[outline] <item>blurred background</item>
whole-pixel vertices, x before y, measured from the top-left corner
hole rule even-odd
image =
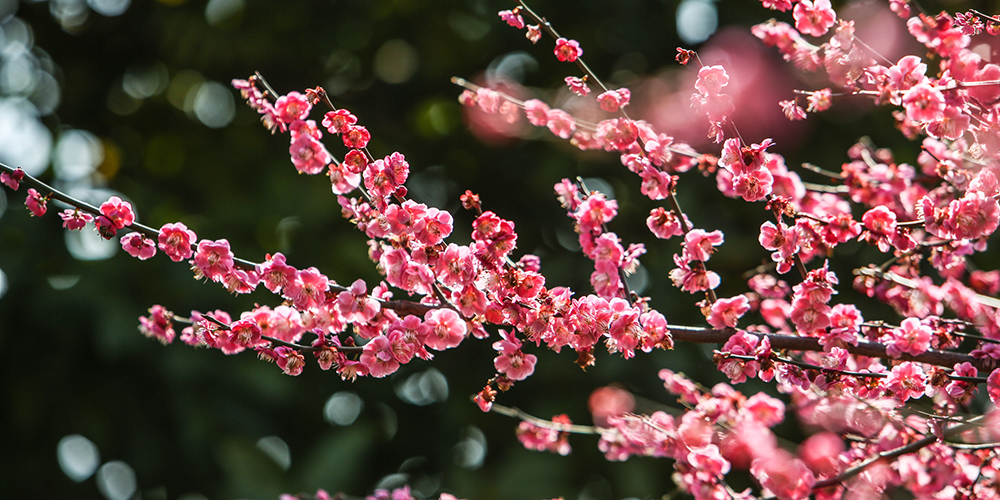
[[[152,226],[181,220],[205,239],[229,238],[237,255],[255,261],[280,250],[296,268],[315,266],[340,283],[379,280],[362,235],[342,218],[326,178],[296,175],[289,160],[287,136],[269,134],[228,83],[260,71],[280,93],[323,85],[337,105],[353,111],[374,136],[369,149],[378,157],[400,150],[411,164],[410,194],[418,201],[450,210],[457,216],[453,242],[469,242],[470,220],[457,199],[467,188],[481,195],[484,206],[518,225],[518,251],[540,255],[547,284],[588,293],[591,264],[580,254],[572,226],[553,195],[553,183],[577,176],[619,200],[620,216],[610,226],[626,243],[645,242],[649,251],[631,284],[674,324],[704,324],[693,297],[674,288],[667,277],[678,242],[654,241],[643,221],[655,204],[639,194],[638,183],[613,154],[580,151],[523,122],[502,126],[463,111],[452,75],[487,84],[514,82],[521,92],[586,116],[590,100],[570,96],[561,83],[577,69],[554,59],[549,38],[534,46],[495,15],[516,3],[496,0],[339,0],[284,2],[256,0],[0,0],[0,159],[95,204],[115,194],[134,203],[140,221]],[[449,492],[461,498],[652,498],[673,491],[671,462],[652,459],[606,462],[591,436],[572,436],[573,455],[565,457],[524,450],[515,439],[516,420],[480,412],[469,400],[493,373],[491,341],[470,341],[427,362],[413,362],[389,378],[348,383],[310,363],[296,379],[248,354],[233,356],[148,340],[137,333],[138,318],[156,303],[185,316],[191,309],[239,311],[280,302],[264,289],[234,297],[218,286],[194,281],[188,268],[161,255],[142,263],[90,231],[65,233],[55,213],[34,221],[23,207],[23,194],[0,189],[0,347],[3,351],[0,491],[9,496],[127,499],[263,499],[320,488],[357,496],[408,482],[419,497]],[[772,136],[791,167],[806,161],[837,171],[850,145],[865,134],[878,146],[895,148],[898,161],[914,162],[920,147],[894,131],[889,109],[872,109],[864,100],[838,101],[833,110],[790,125],[776,101],[793,98],[791,90],[827,87],[823,75],[802,75],[749,35],[749,27],[773,16],[791,23],[791,15],[766,11],[757,2],[538,0],[530,4],[565,36],[581,41],[588,64],[612,86],[628,86],[634,94],[630,112],[709,153],[719,149],[705,140],[706,122],[688,109],[694,73],[674,63],[677,45],[698,49],[705,63],[726,65],[744,139],[751,143]],[[629,361],[599,352],[596,366],[584,372],[574,366],[575,354],[534,350],[540,359],[535,375],[498,400],[544,418],[566,412],[575,423],[592,423],[586,400],[596,388],[612,385],[634,393],[638,413],[676,406],[655,374],[663,367],[687,373],[708,386],[723,380],[711,362],[711,346],[679,345],[676,351],[640,355]],[[719,196],[713,179],[689,172],[682,180],[681,203],[697,227],[724,230],[727,241],[710,263],[723,278],[720,297],[746,292],[744,272],[769,260],[755,239],[766,212]],[[859,36],[894,61],[906,53],[924,54],[882,2],[836,3],[842,16],[857,20]],[[832,265],[841,278],[843,302],[850,300],[850,268],[882,259],[869,248],[844,244]],[[886,309],[868,303],[865,318],[897,319]],[[778,430],[793,443],[802,437],[793,420]],[[750,383],[740,388],[748,394],[774,388]],[[731,485],[740,490],[751,482],[737,473]],[[335,142],[326,141],[332,154],[344,155]],[[805,181],[823,181],[798,168]]]

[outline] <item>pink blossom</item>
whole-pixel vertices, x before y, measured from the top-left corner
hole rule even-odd
[[[722,88],[728,85],[729,77],[723,66],[719,65],[713,66],[703,66],[699,71],[697,79],[694,87],[701,93],[711,95],[720,93]]]
[[[600,427],[607,427],[609,417],[620,416],[633,410],[635,406],[635,400],[631,393],[626,390],[613,386],[605,386],[594,390],[588,398],[588,406],[589,410],[593,416],[594,424]]]
[[[523,18],[518,14],[515,13],[510,10],[505,10],[498,13],[499,17],[507,23],[512,27],[519,29],[523,29],[525,25]]]
[[[342,165],[345,171],[351,174],[361,174],[367,166],[369,162],[368,157],[363,151],[357,149],[353,149],[346,154]]]
[[[357,173],[352,172],[350,164],[345,163],[331,163],[327,174],[331,180],[331,187],[333,192],[340,195],[347,194],[356,189],[361,183],[362,177]]]
[[[110,221],[111,225],[114,229],[119,230],[134,223],[135,219],[135,215],[130,203],[122,200],[117,196],[112,196],[109,200],[101,204],[100,209],[103,217],[108,221]]]
[[[918,398],[922,396],[925,391],[927,379],[922,369],[915,363],[907,361],[895,366],[894,366],[885,381],[885,389],[901,404],[911,398]]]
[[[577,77],[567,76],[564,80],[567,85],[571,91],[580,96],[587,96],[590,92],[590,88],[586,84],[586,79],[582,79]]]
[[[857,345],[860,331],[860,325],[864,321],[860,311],[854,305],[848,304],[836,304],[832,309],[830,315],[830,328],[828,332],[820,332],[820,344],[827,348],[842,344]]]
[[[639,345],[642,339],[643,329],[639,322],[640,312],[637,308],[631,307],[628,302],[620,298],[612,298],[609,305],[614,313],[612,320],[609,325],[607,346],[610,352],[621,352],[625,360],[634,357],[634,351]]]
[[[526,25],[526,31],[525,36],[531,43],[536,44],[542,37],[542,33],[540,27],[537,25]]]
[[[365,127],[361,126],[352,125],[343,133],[342,138],[345,147],[353,149],[361,149],[367,146],[368,142],[370,141],[371,135]]]
[[[801,500],[809,497],[816,478],[812,471],[800,460],[792,457],[790,453],[776,448],[770,455],[757,458],[753,461],[750,471],[756,480],[776,497],[791,500]],[[809,0],[802,0],[803,4]],[[816,0],[820,2],[824,0]]]
[[[880,251],[884,252],[888,252],[891,247],[890,241],[896,236],[896,215],[885,206],[877,206],[864,214],[862,219],[866,230],[861,235],[860,240],[872,243],[877,243]]]
[[[668,211],[659,206],[650,211],[650,214],[646,221],[647,226],[650,230],[657,238],[664,239],[683,234],[683,230],[680,217],[679,219],[673,211]]]
[[[748,377],[756,377],[761,367],[760,362],[756,360],[748,360],[733,358],[726,355],[753,356],[760,354],[770,356],[770,341],[766,337],[760,337],[744,331],[739,331],[730,337],[719,352],[716,360],[719,370],[724,374],[729,377],[732,383],[744,383]]]
[[[688,463],[702,474],[705,474],[713,478],[720,478],[725,475],[730,471],[731,465],[720,453],[717,445],[710,444],[703,447],[697,447],[690,450],[685,458]]]
[[[280,346],[274,349],[276,363],[283,371],[286,375],[297,376],[301,374],[305,365],[304,355],[295,350],[286,346]]]
[[[94,218],[90,213],[83,212],[78,209],[67,209],[59,213],[60,218],[63,220],[63,227],[69,230],[79,230],[86,226],[86,224],[94,220]]]
[[[122,247],[127,253],[142,260],[147,260],[156,254],[156,248],[155,244],[152,240],[137,232],[131,232],[121,238],[120,243]]]
[[[413,231],[418,241],[428,246],[435,246],[439,244],[452,233],[453,227],[453,216],[448,212],[432,207],[427,210],[424,216],[417,221],[413,227]]]
[[[331,134],[342,134],[348,132],[351,126],[357,123],[357,117],[352,114],[346,109],[337,109],[339,110],[327,112],[322,121],[322,125],[327,128]]]
[[[964,381],[956,380],[951,380],[945,388],[945,392],[957,401],[963,403],[968,401],[975,393],[978,389],[976,384]],[[964,377],[976,377],[979,371],[968,362],[954,364],[952,375]],[[989,385],[989,378],[987,382]]]
[[[1000,405],[1000,369],[994,369],[987,378],[987,392],[991,402],[995,405]]]
[[[480,87],[476,92],[476,102],[480,108],[487,113],[498,113],[501,104],[504,100],[500,93],[490,88],[484,87]]]
[[[942,93],[928,84],[922,83],[905,92],[902,102],[905,108],[907,118],[916,122],[930,122],[938,119],[942,117],[945,110],[945,100]]]
[[[826,88],[813,92],[808,98],[809,105],[807,110],[810,112],[820,112],[825,111],[831,107],[832,103],[832,94],[831,89]]]
[[[785,117],[791,121],[803,120],[807,118],[807,112],[794,100],[783,100],[778,103]]]
[[[890,332],[888,341],[886,347],[886,351],[889,356],[896,358],[900,357],[903,353],[918,356],[929,350],[933,334],[932,329],[928,326],[922,325],[919,319],[915,318],[907,318],[902,321],[900,328],[894,329]]]
[[[742,406],[743,409],[753,415],[754,419],[767,427],[772,427],[784,421],[785,413],[785,406],[783,402],[764,393],[760,392],[748,398]]]
[[[232,293],[244,294],[252,292],[256,288],[260,281],[259,277],[254,270],[246,270],[233,267],[223,276],[221,281],[228,291]]]
[[[149,317],[139,317],[140,323],[139,329],[142,334],[149,338],[155,338],[165,345],[171,343],[175,337],[175,331],[172,323],[173,313],[160,305],[154,305],[148,310],[150,314]]]
[[[524,110],[529,122],[533,125],[539,127],[546,126],[548,122],[548,113],[550,110],[549,106],[537,99],[531,99],[524,102]]]
[[[201,240],[194,255],[193,262],[199,273],[203,276],[216,282],[220,282],[222,278],[234,266],[234,255],[227,240],[222,239],[217,241],[205,240]]]
[[[568,40],[565,38],[560,38],[556,40],[554,52],[559,61],[568,62],[575,62],[580,56],[581,58],[583,52],[579,44],[576,40]]]
[[[707,319],[710,325],[717,329],[722,329],[727,327],[732,328],[736,328],[737,320],[750,310],[749,301],[745,295],[738,295],[731,298],[725,298],[719,299],[712,304],[710,313]]]
[[[825,431],[814,434],[801,443],[798,448],[798,453],[805,464],[817,475],[832,476],[839,472],[841,467],[838,460],[841,453],[845,451],[844,441],[840,436],[832,432]]]
[[[284,255],[279,252],[273,255],[269,255],[264,263],[257,265],[256,272],[267,288],[273,293],[279,293],[282,289],[290,284],[295,278],[297,271],[296,269],[286,264],[286,259]]]
[[[571,448],[568,441],[568,432],[562,432],[552,429],[538,426],[526,421],[522,421],[519,425],[516,432],[518,439],[524,447],[530,450],[541,451],[547,451],[565,456],[571,452]],[[553,417],[552,423],[568,426],[573,422],[565,415],[558,415]]]
[[[619,274],[619,270],[616,263],[609,260],[602,259],[595,262],[595,271],[591,274],[590,282],[593,287],[596,294],[601,297],[606,299],[610,299],[618,296],[621,289],[621,282]]]
[[[792,0],[762,0],[762,6],[769,9],[784,12],[792,8],[793,2]]]
[[[950,216],[945,225],[951,231],[955,238],[962,238],[975,239],[989,235],[996,231],[1000,222],[1000,205],[996,199],[979,191],[969,191],[960,200],[953,200],[949,206]]]
[[[809,335],[830,325],[830,315],[832,311],[830,307],[823,302],[799,297],[792,301],[792,308],[789,317],[800,333]]]
[[[301,136],[305,135],[317,140],[322,139],[322,133],[318,128],[313,120],[298,120],[291,123],[289,127],[290,136],[292,141],[293,142]]]
[[[5,171],[0,173],[0,182],[6,185],[13,190],[18,191],[20,182],[24,179],[25,173],[21,168],[16,168],[13,172],[9,173]]]
[[[693,229],[685,235],[684,246],[684,253],[688,258],[704,262],[710,259],[711,255],[715,251],[714,247],[721,245],[725,239],[722,232],[718,230],[710,232],[700,229]]]
[[[721,279],[717,273],[708,270],[702,265],[691,266],[692,258],[674,254],[674,259],[675,263],[678,267],[670,271],[669,275],[674,285],[690,293],[695,293],[717,288],[721,283]]]
[[[917,56],[909,55],[901,58],[897,64],[889,68],[887,75],[894,91],[901,92],[907,91],[917,85],[925,83],[928,79],[925,75],[928,66]]]
[[[292,300],[298,309],[306,309],[311,307],[315,307],[325,302],[325,294],[329,287],[329,281],[327,277],[321,273],[314,266],[306,269],[297,271],[294,279],[283,288],[283,295]]]
[[[301,134],[292,140],[289,150],[292,162],[298,172],[313,175],[314,175],[322,172],[327,164],[331,162],[332,157],[320,141],[309,135],[305,134]]]
[[[836,20],[836,14],[832,8],[830,0],[802,0],[793,8],[793,17],[796,22],[795,28],[800,32],[817,37],[826,34],[830,27],[832,27]]]
[[[594,136],[603,142],[607,150],[610,147],[619,151],[625,152],[635,143],[638,138],[639,131],[634,122],[625,118],[605,120],[598,123],[597,129]]]
[[[172,261],[177,262],[191,257],[193,254],[192,246],[197,239],[196,234],[182,223],[168,223],[161,227],[158,237],[158,246]]]
[[[25,203],[32,216],[39,217],[43,216],[47,210],[48,197],[42,197],[34,188],[29,188]]]
[[[568,139],[576,128],[575,120],[571,115],[564,111],[559,109],[550,109],[547,114],[547,126],[553,134],[563,139]]]
[[[394,320],[388,329],[387,336],[390,342],[393,356],[401,364],[405,364],[411,361],[415,355],[423,359],[427,359],[431,357],[424,348],[429,331],[429,326],[424,324],[419,317],[408,314],[405,318]]]
[[[381,378],[391,374],[398,370],[400,365],[393,355],[389,339],[384,335],[379,335],[372,339],[364,346],[360,361],[367,369],[370,375],[377,378]]]
[[[261,334],[287,342],[298,342],[306,330],[302,317],[298,310],[288,306],[282,305],[274,308],[273,310],[266,306],[259,307],[251,312],[242,314],[243,318],[252,317],[254,321],[261,330]]]
[[[252,318],[244,318],[235,322],[230,325],[230,341],[247,348],[253,348],[261,343],[261,329]]]
[[[622,107],[626,106],[630,100],[631,94],[627,88],[621,88],[616,90],[610,90],[600,94],[597,98],[598,103],[603,110],[611,113],[616,112]]]
[[[791,309],[791,305],[787,301],[778,299],[765,299],[760,304],[759,309],[762,316],[767,323],[773,327],[778,328],[784,328],[787,323]]]
[[[600,232],[602,225],[612,220],[617,214],[618,206],[616,200],[608,200],[603,193],[595,193],[585,199],[573,216],[583,232]]]
[[[765,168],[734,176],[732,181],[735,194],[742,197],[746,201],[753,202],[762,200],[772,193],[772,188],[774,181],[772,174]]]
[[[467,332],[467,326],[465,320],[460,317],[458,313],[451,309],[443,309],[432,309],[425,314],[425,324],[430,329],[425,341],[428,347],[440,351],[458,346],[465,339]]]
[[[286,95],[279,97],[274,105],[278,119],[283,123],[290,124],[297,120],[303,120],[307,117],[312,106],[307,97],[297,92],[293,91]]]
[[[1000,182],[992,171],[988,168],[982,168],[972,180],[969,184],[968,189],[969,192],[980,192],[989,197],[994,197],[1000,194]]]
[[[529,376],[534,372],[534,367],[537,361],[537,356],[530,354],[524,354],[521,350],[521,342],[513,334],[509,334],[503,330],[500,330],[500,335],[503,340],[494,343],[493,348],[500,353],[494,360],[494,365],[498,372],[506,376],[512,380],[523,380]]]

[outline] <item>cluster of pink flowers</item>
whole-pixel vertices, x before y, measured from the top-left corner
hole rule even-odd
[[[569,427],[572,423],[567,415],[557,415],[552,418],[552,426],[542,427],[527,421],[522,421],[516,431],[518,439],[526,449],[540,451],[546,451],[565,456],[571,452],[571,447],[568,441],[569,432],[557,430],[560,426]]]
[[[600,449],[610,461],[637,455],[672,458],[679,487],[698,499],[751,498],[751,490],[733,491],[723,479],[731,470],[747,470],[766,495],[792,499],[882,496],[892,486],[903,486],[916,495],[995,498],[999,462],[992,450],[950,445],[959,437],[970,444],[996,442],[1000,412],[987,414],[989,425],[974,431],[956,426],[984,380],[989,401],[1000,403],[1000,321],[993,295],[1000,291],[1000,271],[967,271],[966,256],[986,250],[988,237],[1000,227],[1000,189],[996,167],[1000,152],[1000,68],[969,49],[971,37],[996,28],[973,14],[910,17],[907,30],[935,56],[940,73],[928,77],[928,63],[913,55],[882,66],[854,36],[854,23],[838,19],[828,0],[761,0],[765,8],[791,12],[796,26],[774,21],[753,27],[753,33],[806,71],[823,67],[842,92],[872,96],[877,103],[902,107],[895,117],[905,134],[927,134],[916,166],[896,162],[891,152],[860,143],[851,148],[830,192],[809,188],[785,164],[770,138],[749,145],[736,135],[728,74],[722,65],[700,67],[691,103],[709,118],[709,136],[723,144],[718,158],[702,154],[624,113],[632,94],[625,88],[609,90],[591,74],[564,79],[573,92],[586,97],[595,84],[599,108],[618,115],[590,124],[534,98],[522,102],[494,89],[470,85],[459,99],[464,105],[514,121],[523,117],[583,150],[600,149],[618,154],[622,164],[639,178],[642,195],[671,205],[651,209],[646,225],[657,239],[683,236],[670,278],[677,288],[706,297],[698,305],[713,334],[728,333],[712,360],[733,385],[755,378],[775,382],[812,435],[794,451],[780,447],[771,428],[784,420],[785,403],[762,392],[748,398],[726,383],[706,390],[670,370],[659,371],[666,388],[690,409],[677,417],[664,412],[636,416],[621,389],[604,390],[594,414]],[[349,110],[333,109],[317,124],[308,116],[327,97],[320,88],[280,96],[272,103],[255,77],[233,82],[271,131],[289,132],[291,163],[300,174],[328,174],[344,216],[369,238],[369,255],[386,278],[371,289],[362,279],[341,287],[315,268],[296,269],[278,252],[256,266],[236,258],[228,241],[201,239],[182,223],[166,224],[156,231],[138,225],[132,205],[114,196],[97,209],[76,207],[59,213],[66,229],[79,230],[91,223],[105,239],[128,227],[120,246],[143,261],[161,250],[173,261],[189,260],[196,277],[218,282],[234,293],[250,293],[261,284],[284,301],[278,306],[259,305],[238,315],[192,312],[179,340],[231,354],[252,350],[290,376],[302,373],[310,353],[320,367],[346,378],[389,376],[408,363],[460,345],[467,337],[488,338],[488,325],[502,326],[493,344],[495,373],[475,400],[487,412],[499,392],[532,375],[539,360],[530,346],[574,350],[579,367],[593,365],[598,343],[625,358],[674,345],[667,319],[629,289],[624,279],[638,267],[644,244],[625,245],[610,228],[619,212],[616,200],[563,178],[554,188],[575,227],[583,254],[593,262],[592,294],[577,296],[571,290],[546,283],[538,256],[514,257],[518,236],[513,222],[481,207],[477,196],[467,192],[461,203],[475,214],[468,245],[447,242],[455,228],[452,214],[406,198],[410,165],[400,152],[376,159],[367,149],[372,135]],[[758,239],[777,271],[752,276],[747,293],[716,298],[721,278],[705,266],[725,239],[722,232],[696,228],[672,198],[684,173],[696,167],[714,176],[720,193],[749,202],[766,201]],[[857,305],[832,303],[840,281],[828,264],[806,266],[855,238],[893,256],[884,266],[856,270],[855,289],[894,308],[902,318],[899,325],[865,321]],[[528,448],[568,455],[570,420],[563,414],[544,426],[522,421],[517,438]],[[174,314],[157,304],[140,321],[140,332],[167,345],[176,337]],[[537,43],[542,29],[521,17],[534,14],[519,7],[498,16]],[[553,54],[561,61],[581,63],[583,51],[577,41],[557,37]],[[25,204],[33,216],[43,216],[53,195],[29,187]],[[897,407],[921,397],[933,398],[935,412],[902,416]],[[831,108],[833,90],[808,91],[808,113]],[[376,492],[369,500],[413,500],[409,488]],[[2,171],[0,181],[15,191],[28,178],[19,170]],[[973,327],[982,334],[969,356],[954,352]],[[338,136],[348,152],[335,156],[323,144],[324,132]],[[797,99],[779,103],[790,119],[807,118]],[[892,0],[891,7],[901,18],[910,16],[906,0]],[[923,255],[944,281],[937,285],[921,266]],[[796,269],[800,279],[793,285],[777,278]],[[878,455],[896,459],[892,467],[872,464]],[[804,40],[831,32],[819,47]],[[680,48],[677,59],[686,64],[694,53]],[[392,285],[412,300],[393,301]]]

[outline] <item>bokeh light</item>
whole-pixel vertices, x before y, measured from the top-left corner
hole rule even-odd
[[[364,405],[362,400],[357,394],[347,391],[342,391],[333,394],[327,401],[324,406],[324,417],[327,422],[341,426],[348,426],[355,422],[363,409]]]
[[[57,445],[57,459],[61,469],[71,479],[76,482],[81,482],[92,476],[100,463],[100,456],[97,446],[84,436],[77,434],[64,436]]]
[[[98,489],[107,500],[128,500],[134,495],[137,489],[137,482],[134,470],[124,462],[120,461],[112,461],[105,464],[98,469],[96,477]]]

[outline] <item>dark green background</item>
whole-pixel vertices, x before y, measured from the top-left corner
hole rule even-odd
[[[515,420],[479,412],[469,399],[493,373],[490,341],[470,341],[427,362],[415,361],[390,378],[347,383],[309,363],[303,375],[294,379],[249,354],[230,356],[177,344],[165,347],[138,334],[137,318],[156,302],[183,315],[192,309],[239,311],[280,301],[263,289],[235,298],[217,286],[194,282],[186,265],[171,263],[163,254],[143,263],[120,252],[108,261],[80,262],[69,256],[54,212],[41,220],[29,219],[20,194],[7,193],[8,210],[0,221],[0,266],[8,277],[8,290],[0,301],[0,350],[4,351],[0,489],[5,497],[101,498],[93,478],[74,484],[56,465],[56,445],[63,436],[80,433],[97,444],[103,461],[122,460],[134,468],[142,497],[173,499],[190,492],[211,498],[273,499],[280,493],[325,489],[357,496],[369,493],[384,476],[404,471],[428,495],[439,489],[466,498],[651,498],[673,491],[670,461],[635,458],[623,464],[604,462],[593,437],[575,436],[569,458],[526,451],[515,441]],[[344,285],[360,277],[372,283],[379,278],[368,258],[364,237],[345,221],[324,177],[297,176],[289,161],[287,136],[270,136],[238,98],[235,120],[224,129],[209,129],[169,103],[164,93],[144,100],[127,116],[109,111],[108,98],[129,66],[161,63],[172,77],[186,69],[223,84],[260,70],[280,93],[322,85],[345,68],[354,83],[334,101],[354,112],[373,134],[371,149],[376,156],[402,151],[411,164],[415,199],[439,204],[457,214],[454,241],[468,242],[470,216],[462,212],[457,198],[466,188],[481,194],[485,207],[517,223],[518,254],[537,253],[550,286],[565,285],[587,294],[591,263],[557,242],[573,230],[551,191],[562,177],[600,177],[615,188],[621,209],[611,228],[627,242],[646,242],[651,302],[675,324],[703,324],[692,297],[674,288],[666,277],[678,242],[655,242],[643,224],[653,203],[640,195],[637,181],[611,153],[578,151],[542,132],[536,140],[484,144],[465,127],[450,76],[477,77],[499,56],[522,50],[539,62],[524,84],[551,93],[574,68],[554,60],[548,38],[534,47],[496,17],[510,2],[401,0],[286,2],[247,0],[241,14],[215,27],[205,23],[205,1],[175,4],[138,0],[120,17],[92,14],[70,33],[53,20],[48,2],[21,4],[16,15],[32,26],[36,45],[50,56],[64,96],[55,114],[42,119],[55,135],[68,128],[88,130],[120,153],[120,168],[102,165],[108,186],[132,199],[147,225],[183,220],[205,239],[229,238],[238,256],[258,261],[268,252],[283,251],[297,268],[314,266]],[[499,401],[544,417],[567,412],[576,423],[591,423],[585,400],[593,388],[616,383],[642,397],[639,412],[672,403],[655,374],[663,366],[689,373],[708,385],[722,380],[711,362],[711,346],[683,345],[674,353],[640,354],[630,362],[599,352],[596,367],[583,373],[573,365],[574,353],[539,352],[537,373]],[[640,78],[674,67],[676,1],[538,1],[531,4],[567,36],[581,41],[587,61],[599,76],[623,69]],[[723,278],[721,297],[746,291],[743,272],[769,259],[755,241],[758,226],[768,218],[762,207],[722,198],[714,188],[714,181],[689,172],[682,180],[681,201],[696,226],[725,231],[727,242],[710,264]],[[837,170],[853,140],[867,133],[880,145],[897,147],[900,161],[914,161],[919,147],[892,130],[888,110],[867,111],[859,100],[803,124],[804,134],[771,148],[794,162],[807,160]],[[386,84],[372,76],[372,58],[379,47],[389,39],[405,39],[419,54],[420,68],[406,84]],[[432,366],[443,373],[451,386],[448,402],[419,407],[402,402],[393,390],[409,376]],[[324,422],[323,405],[333,392],[356,391],[366,405],[358,421],[347,428]],[[463,469],[453,461],[454,448],[471,425],[483,430],[489,446],[486,461],[478,470]],[[754,2],[719,2],[720,23],[742,33],[773,15]],[[845,301],[850,299],[850,267],[882,258],[870,249],[845,244],[835,264]],[[293,462],[286,473],[254,446],[261,437],[275,435],[288,442]],[[65,291],[51,288],[48,277],[79,276],[79,283]],[[748,142],[764,138],[750,115],[740,124]],[[772,50],[763,49],[764,60],[795,76]],[[865,305],[866,317],[896,318],[878,305]],[[791,420],[778,430],[794,442],[801,436]],[[398,420],[398,432],[386,435],[387,414]],[[461,30],[482,31],[478,40],[460,37]],[[748,485],[745,476],[735,475],[734,488]],[[764,387],[750,383],[742,388],[750,394]],[[333,154],[344,154],[334,141],[327,142]],[[687,135],[702,137],[704,122]],[[799,88],[823,87],[811,79]],[[357,59],[345,67],[345,53]]]

